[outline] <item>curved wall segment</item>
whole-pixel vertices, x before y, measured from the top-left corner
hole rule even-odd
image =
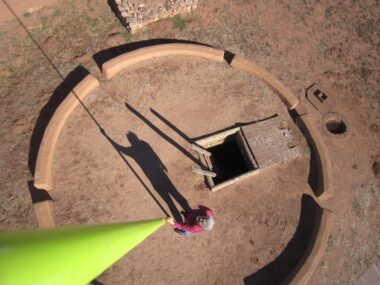
[[[130,52],[123,54],[105,62],[102,66],[102,70],[103,74],[106,79],[110,79],[119,72],[124,69],[140,62],[148,60],[155,58],[173,55],[182,55],[195,56],[200,57],[218,62],[223,62],[224,58],[224,51],[222,50],[200,45],[190,44],[176,44],[165,44],[152,46],[143,48]]]
[[[34,181],[34,185],[37,189],[41,189],[49,191],[53,188],[52,176],[52,166],[55,149],[62,130],[67,120],[71,114],[84,98],[99,85],[99,81],[91,75],[87,75],[73,90],[60,105],[55,112],[46,129],[39,149],[35,170]]]

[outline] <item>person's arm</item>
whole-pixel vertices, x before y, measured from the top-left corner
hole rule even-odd
[[[188,225],[184,223],[181,223],[175,222],[173,226],[174,226],[174,228],[180,229],[188,232],[195,233],[201,232],[205,230],[200,226],[198,225]]]

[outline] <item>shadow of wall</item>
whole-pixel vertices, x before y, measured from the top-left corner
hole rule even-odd
[[[315,225],[319,224],[320,217],[319,213],[320,209],[319,205],[315,202],[313,198],[308,195],[304,194],[301,200],[301,209],[298,227],[297,228],[293,236],[281,254],[273,261],[253,274],[245,278],[244,279],[244,285],[267,285],[280,284],[298,264],[303,264],[302,260],[303,256],[308,256],[308,245],[313,243],[313,236]]]

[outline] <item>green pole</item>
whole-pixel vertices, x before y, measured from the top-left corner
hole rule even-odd
[[[62,228],[0,233],[0,285],[86,285],[165,223],[163,219],[146,221],[74,228]]]

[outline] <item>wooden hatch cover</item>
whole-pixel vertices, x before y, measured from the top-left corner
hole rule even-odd
[[[267,120],[241,127],[242,132],[251,151],[260,169],[274,164],[292,159],[299,155],[300,151],[295,142],[292,132],[288,126],[288,122],[279,116]]]

